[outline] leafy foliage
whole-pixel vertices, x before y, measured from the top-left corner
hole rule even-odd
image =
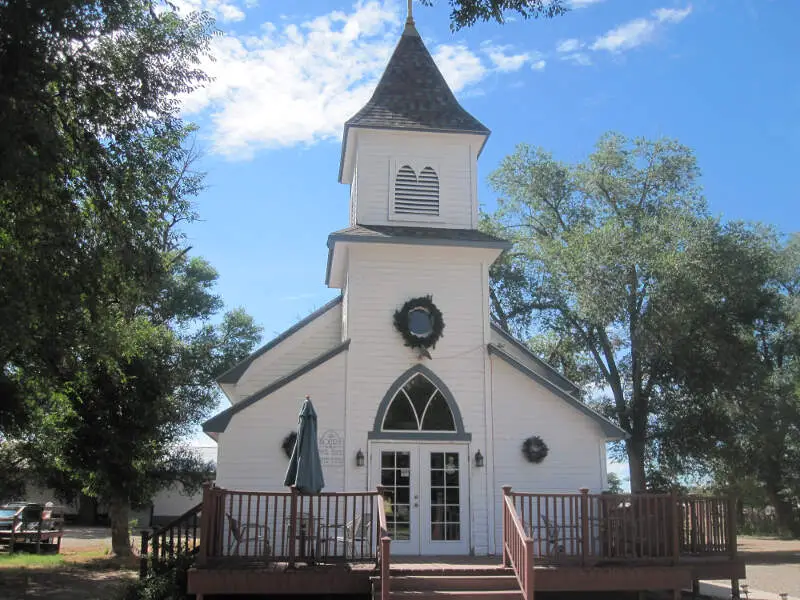
[[[525,19],[534,18],[552,18],[564,14],[568,10],[563,0],[448,0],[451,9],[451,29],[455,31],[472,26],[479,21],[493,21],[502,24],[506,21],[506,12],[516,13]],[[420,0],[423,5],[431,6],[435,0]]]
[[[496,213],[484,216],[483,229],[511,240],[515,247],[493,266],[490,296],[493,315],[503,328],[523,337],[550,340],[550,359],[562,364],[583,383],[593,383],[603,412],[631,434],[625,445],[634,492],[646,489],[645,465],[659,466],[653,430],[666,406],[681,399],[691,404],[712,390],[734,389],[745,375],[738,366],[752,351],[752,343],[740,334],[753,325],[771,296],[765,287],[774,241],[771,232],[735,223],[724,224],[709,216],[697,182],[698,170],[692,151],[672,140],[629,139],[617,134],[606,134],[586,161],[573,166],[557,162],[547,152],[522,145],[489,177],[493,187],[501,195]],[[570,340],[553,345],[552,340]]]

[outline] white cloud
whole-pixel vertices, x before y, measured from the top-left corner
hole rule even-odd
[[[487,54],[495,69],[500,72],[510,72],[517,71],[530,61],[538,60],[540,57],[538,53],[523,52],[521,53],[509,53],[511,46],[496,46],[484,43],[482,46],[483,51]]]
[[[555,50],[560,53],[569,53],[574,52],[582,48],[585,44],[578,39],[574,38],[570,38],[559,42]]]
[[[463,44],[442,44],[432,54],[433,58],[452,90],[456,92],[481,80],[487,73],[487,69],[483,64],[478,56]]]
[[[541,59],[533,62],[532,61],[531,67],[533,70],[538,71],[543,70],[546,66],[546,61],[542,59]]]
[[[692,11],[692,6],[688,5],[685,9],[677,9],[661,8],[654,11],[653,14],[660,22],[678,23],[685,19]]]
[[[604,1],[605,0],[569,0],[569,6],[574,9],[578,9],[585,8],[594,4]]]
[[[667,23],[678,23],[687,17],[692,11],[691,4],[684,9],[673,9],[661,8],[653,11],[653,19],[641,18],[630,21],[611,30],[596,39],[590,48],[595,51],[602,50],[618,53],[640,46],[653,40],[660,27]]]
[[[361,0],[349,11],[334,11],[302,23],[285,22],[253,24],[248,35],[230,32],[212,40],[212,59],[202,65],[213,80],[205,87],[184,97],[184,113],[209,120],[203,131],[208,132],[214,152],[233,158],[246,158],[262,148],[309,144],[340,136],[344,122],[366,103],[383,71],[400,32],[403,18],[394,0]],[[462,42],[431,47],[434,59],[454,92],[469,96],[481,93],[476,85],[491,73],[509,73],[529,63],[535,71],[545,67],[542,56],[534,52],[512,52],[507,48],[486,46],[474,51]],[[181,0],[209,5],[220,0]],[[221,11],[219,2],[214,10]]]
[[[240,7],[231,2],[224,0],[173,0],[173,3],[178,11],[184,14],[195,11],[206,10],[222,22],[227,23],[240,21],[245,19],[245,13]],[[252,0],[244,0],[244,6],[248,8],[255,6]]]
[[[590,66],[592,63],[591,57],[587,53],[583,52],[575,52],[573,53],[565,54],[561,56],[561,59],[572,63],[579,66]]]

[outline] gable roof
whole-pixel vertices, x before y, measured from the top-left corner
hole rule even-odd
[[[511,351],[506,350],[507,353],[524,364],[528,362],[534,363],[532,369],[558,387],[563,389],[571,394],[576,394],[580,392],[580,387],[568,379],[552,366],[532,352],[529,347],[504,330],[495,322],[491,322],[491,331],[499,336],[512,347]],[[499,348],[503,349],[502,344],[496,344]],[[527,365],[529,369],[532,365]]]
[[[203,424],[203,431],[208,434],[216,434],[224,431],[231,420],[232,416],[261,399],[271,394],[348,349],[351,340],[346,341],[320,355],[281,378],[277,380],[246,398],[222,411]]]
[[[345,123],[345,140],[347,128],[352,127],[447,132],[462,132],[488,135],[490,131],[460,105],[442,75],[413,24],[408,23],[372,96],[365,106]]]
[[[592,409],[579,399],[552,383],[551,380],[524,365],[516,359],[499,347],[491,343],[487,345],[489,354],[496,355],[508,364],[529,378],[535,381],[595,421],[601,428],[609,440],[621,440],[630,437],[628,433],[602,415]]]
[[[258,358],[280,343],[342,302],[342,296],[339,295],[286,330],[261,347],[256,350],[246,358],[235,365],[230,369],[217,377],[216,381],[220,384],[229,383],[237,383],[241,377],[252,363]]]

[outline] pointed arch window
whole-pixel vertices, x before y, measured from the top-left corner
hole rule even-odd
[[[443,381],[431,369],[419,364],[410,368],[397,378],[387,391],[379,405],[375,417],[373,428],[368,434],[369,439],[398,439],[471,441],[471,434],[465,431],[462,416],[454,397]]]
[[[433,431],[456,432],[456,427],[454,417],[442,392],[427,377],[418,373],[411,378],[403,387],[398,390],[392,399],[387,410],[381,427],[382,431]]]

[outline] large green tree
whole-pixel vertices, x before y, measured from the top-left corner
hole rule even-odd
[[[448,0],[451,10],[451,29],[456,30],[472,26],[479,21],[492,21],[502,24],[507,20],[506,13],[512,13],[520,16],[525,19],[534,18],[552,18],[566,13],[568,9],[564,0]],[[420,0],[423,5],[433,5],[436,0]]]
[[[774,507],[778,529],[783,534],[800,535],[800,515],[797,507],[800,500],[800,367],[800,331],[795,327],[800,313],[800,235],[795,234],[774,248],[771,275],[766,287],[772,294],[772,301],[752,328],[742,332],[754,352],[739,363],[739,370],[747,375],[735,389],[706,394],[701,402],[691,403],[678,400],[664,406],[664,416],[657,434],[663,464],[671,464],[675,472],[698,470],[713,477],[718,488],[756,502]],[[760,490],[761,500],[753,498]]]
[[[585,162],[573,165],[557,162],[547,152],[522,145],[489,178],[499,196],[497,212],[484,218],[484,228],[512,240],[513,248],[492,268],[491,307],[494,316],[503,328],[540,344],[542,335],[550,338],[551,358],[569,367],[596,391],[594,399],[629,435],[625,447],[634,492],[646,489],[646,466],[657,467],[652,435],[664,404],[677,395],[695,397],[721,386],[734,386],[740,375],[736,365],[753,350],[742,331],[754,325],[765,303],[764,279],[769,276],[768,234],[737,224],[723,224],[709,215],[698,185],[698,168],[691,150],[672,140],[629,139],[617,134],[606,134]],[[570,340],[558,347],[553,341]]]
[[[178,97],[206,80],[197,65],[207,51],[213,23],[204,12],[181,18],[164,3],[147,0],[11,0],[0,3],[0,273],[0,432],[22,425],[29,414],[24,400],[31,396],[18,374],[23,370],[30,375],[59,377],[65,355],[69,355],[82,332],[87,311],[94,311],[100,298],[127,294],[130,289],[147,287],[164,268],[160,251],[167,222],[164,217],[165,187],[170,183],[170,153],[181,152],[174,136],[182,137]]]

